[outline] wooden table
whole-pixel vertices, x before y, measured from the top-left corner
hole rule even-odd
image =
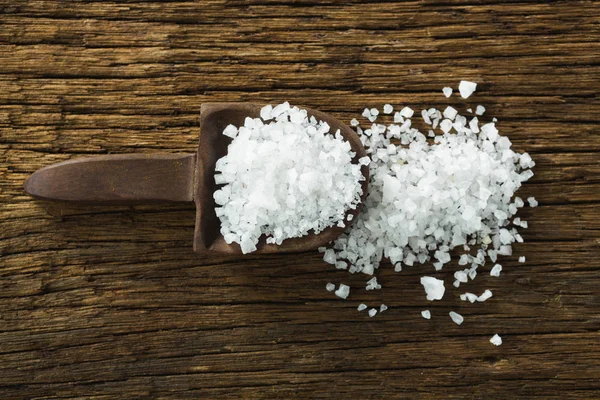
[[[456,1],[446,2],[276,1],[0,1],[0,399],[104,399],[313,398],[542,399],[600,398],[600,132],[600,2],[589,1],[536,2]],[[520,190],[521,197],[536,196],[541,207],[521,211],[530,226],[498,279],[484,274],[463,289],[480,292],[489,287],[495,296],[483,305],[459,302],[459,290],[450,290],[441,302],[428,303],[418,279],[433,267],[412,267],[398,274],[385,265],[379,273],[384,291],[355,290],[346,302],[323,290],[328,281],[361,285],[365,278],[330,268],[316,252],[277,256],[201,257],[191,253],[194,218],[193,205],[117,207],[64,207],[35,202],[21,191],[24,179],[41,166],[83,155],[115,153],[188,152],[196,148],[200,104],[210,101],[283,101],[327,111],[346,121],[360,114],[364,106],[408,105],[416,109],[451,104],[461,111],[481,103],[487,107],[486,118],[497,117],[500,132],[510,138],[517,150],[530,152],[537,163],[535,177]],[[442,96],[441,87],[457,85],[462,78],[479,82],[478,91],[467,101]],[[376,305],[384,301],[391,309],[372,319],[354,309],[361,301]],[[450,309],[464,314],[465,324],[457,327],[447,316]],[[497,348],[488,339],[499,332],[505,343]],[[439,275],[450,281],[456,262]],[[419,316],[424,308],[433,310],[431,322]]]

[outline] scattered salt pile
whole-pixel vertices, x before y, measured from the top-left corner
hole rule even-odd
[[[522,184],[533,176],[531,169],[535,164],[527,153],[516,153],[511,149],[512,141],[500,134],[495,122],[483,123],[476,117],[468,118],[449,105],[443,111],[433,108],[422,110],[420,116],[428,127],[427,136],[412,126],[413,109],[406,107],[393,115],[394,123],[388,125],[375,123],[379,114],[376,109],[365,109],[363,116],[372,122],[366,129],[357,124],[356,129],[370,157],[370,174],[369,191],[364,208],[351,228],[333,243],[333,248],[325,250],[325,261],[338,266],[341,260],[350,273],[361,272],[372,276],[384,258],[389,260],[398,272],[404,267],[431,262],[436,272],[451,261],[450,251],[459,249],[464,251],[457,263],[464,268],[454,274],[453,286],[457,287],[474,279],[479,268],[485,265],[487,259],[495,263],[499,256],[512,256],[512,244],[523,240],[516,227],[527,228],[526,222],[514,217],[520,207],[525,206],[521,198],[513,196]],[[428,300],[440,300],[444,294],[444,281],[431,276],[420,278]],[[476,83],[464,81],[458,86],[462,98],[468,98],[476,89]],[[487,290],[480,296],[465,296],[465,300],[482,302],[492,296],[491,291]],[[502,267],[498,264],[489,273],[498,277]],[[474,112],[479,116],[484,115],[485,107],[478,105]],[[455,322],[462,323],[462,316],[453,312],[452,317]],[[530,206],[537,206],[537,201],[528,199]],[[444,95],[451,95],[451,91],[444,88]],[[425,318],[431,314],[423,312]]]
[[[347,210],[355,208],[359,202],[362,192],[360,181],[364,180],[360,170],[361,165],[351,163],[355,154],[339,132],[331,133],[328,124],[307,116],[306,110],[291,106],[287,102],[276,106],[265,106],[260,113],[261,118],[246,118],[243,127],[227,126],[222,134],[233,138],[226,155],[216,162],[215,183],[224,185],[213,194],[217,205],[216,212],[221,222],[221,232],[227,243],[238,242],[244,254],[254,251],[260,236],[267,235],[267,243],[281,244],[284,239],[306,235],[310,231],[317,233],[333,225],[344,226],[344,216]]]

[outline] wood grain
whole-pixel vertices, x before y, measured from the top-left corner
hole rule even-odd
[[[195,1],[0,1],[0,398],[9,399],[387,398],[434,399],[591,399],[600,397],[600,261],[600,3],[593,1],[408,1]],[[199,105],[211,101],[286,101],[332,113],[346,122],[367,106],[408,105],[416,109],[451,104],[460,110],[483,103],[488,109],[483,121],[498,117],[500,131],[509,137],[517,150],[530,152],[536,161],[535,177],[520,190],[521,197],[536,196],[541,206],[521,212],[530,225],[513,257],[505,259],[500,280],[482,274],[464,290],[479,292],[491,288],[495,297],[481,305],[460,303],[457,291],[450,291],[442,302],[428,303],[417,280],[432,266],[410,268],[397,275],[386,265],[380,272],[384,291],[353,290],[349,301],[338,301],[323,289],[328,281],[360,285],[364,278],[332,270],[312,251],[290,255],[197,257],[190,251],[194,225],[194,206],[70,207],[34,201],[23,193],[22,183],[35,169],[79,155],[193,151],[197,148]],[[461,78],[480,82],[477,93],[467,100],[444,98],[440,88],[456,85]],[[357,302],[386,303],[391,308],[373,320],[355,311]],[[451,309],[465,315],[465,324],[456,327],[446,315]],[[487,341],[498,332],[505,342],[497,348]],[[431,322],[419,317],[425,307],[432,310]],[[456,264],[440,275],[450,279]]]

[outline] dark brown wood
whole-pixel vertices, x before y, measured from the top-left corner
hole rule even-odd
[[[121,204],[125,205],[158,202],[189,202],[193,201],[196,154],[149,154],[108,155],[78,158],[58,163],[45,167],[37,171],[25,181],[24,188],[27,193],[39,199],[94,204]]]
[[[600,4],[596,1],[359,1],[150,1],[0,0],[0,399],[207,399],[216,398],[485,399],[600,399],[600,263],[597,258],[600,247]],[[504,258],[501,278],[489,277],[487,264],[473,283],[447,293],[441,302],[427,302],[418,277],[433,273],[433,266],[416,266],[395,274],[387,263],[379,270],[382,291],[362,291],[365,276],[351,276],[324,263],[316,252],[246,256],[230,255],[200,256],[190,251],[195,212],[193,204],[98,207],[52,204],[32,200],[21,188],[27,177],[44,166],[82,156],[110,154],[193,153],[198,150],[198,114],[206,102],[283,102],[321,110],[345,122],[360,115],[364,107],[409,106],[416,110],[451,105],[461,112],[482,103],[487,109],[483,122],[497,116],[499,132],[509,137],[517,151],[529,151],[536,162],[534,178],[519,190],[520,197],[536,196],[541,206],[519,212],[530,223],[512,257]],[[441,87],[456,86],[462,78],[479,82],[478,91],[467,100],[443,97]],[[352,284],[349,300],[341,301],[323,289],[327,282]],[[461,292],[479,293],[489,288],[495,296],[482,304],[459,302]],[[360,301],[374,307],[384,302],[390,309],[372,319],[355,310]],[[458,266],[454,261],[438,275],[449,283]],[[452,309],[466,317],[461,327],[453,324],[447,316]],[[505,342],[497,348],[487,341],[497,332]],[[422,309],[431,309],[432,321],[420,317]]]

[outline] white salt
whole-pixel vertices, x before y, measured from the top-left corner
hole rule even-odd
[[[377,279],[378,278],[374,277],[368,281],[367,282],[366,286],[366,290],[372,290],[381,289],[382,285],[378,284]]]
[[[467,292],[465,293],[460,295],[460,299],[463,301],[467,301],[467,299],[470,303],[474,303],[476,301],[477,301],[478,296],[477,295],[472,293]]]
[[[486,110],[485,106],[479,105],[476,107],[475,114],[480,116],[484,114]]]
[[[350,145],[339,133],[331,132],[328,124],[308,117],[306,110],[290,106],[288,102],[274,106],[265,106],[259,111],[264,120],[247,117],[240,128],[230,125],[223,130],[223,134],[233,139],[227,148],[227,154],[215,163],[215,181],[222,186],[212,194],[216,204],[216,212],[221,224],[220,231],[227,243],[239,243],[243,253],[254,252],[261,236],[270,244],[281,244],[285,239],[304,236],[310,232],[317,234],[330,226],[344,226],[345,213],[359,204],[362,192],[360,180],[364,180],[360,171],[361,166],[351,161],[355,155]],[[337,261],[332,249],[324,253],[324,261],[333,264]]]
[[[338,288],[335,292],[335,295],[343,299],[346,299],[348,296],[350,292],[350,287],[344,284],[340,284]]]
[[[379,311],[380,313],[388,309],[388,306],[384,304],[381,304],[380,307]]]
[[[375,308],[371,308],[368,312],[369,317],[373,317],[377,314],[377,310]]]
[[[359,125],[359,121],[355,118],[354,118],[350,121],[350,125],[353,127],[355,127]]]
[[[433,277],[425,276],[420,278],[420,281],[424,288],[426,293],[426,298],[430,301],[443,299],[442,298],[445,292],[444,281]]]
[[[518,260],[519,263],[525,263],[526,261],[526,257],[524,256],[520,256]]]
[[[326,290],[330,292],[334,290],[335,288],[335,284],[331,283],[327,283],[326,286]]]
[[[477,83],[463,80],[459,84],[459,90],[461,97],[466,99],[466,98],[470,97],[473,92],[475,92],[477,85]]]
[[[453,322],[454,322],[458,325],[460,325],[463,323],[464,319],[461,315],[453,311],[452,310],[449,314],[449,315]]]
[[[538,205],[538,204],[537,200],[533,197],[528,197],[527,199],[527,203],[528,201],[530,207],[537,207]]]
[[[445,97],[449,98],[452,94],[453,93],[453,89],[450,87],[444,87],[442,90]]]
[[[477,300],[479,302],[484,302],[488,299],[492,297],[492,292],[489,290],[485,290],[483,294],[478,297]]]
[[[393,111],[393,106],[389,104],[385,104],[383,107],[383,110],[384,114],[391,114]]]
[[[502,265],[498,264],[495,264],[491,270],[490,273],[490,275],[495,277],[499,277],[502,270]]]
[[[490,340],[490,342],[496,346],[500,346],[502,343],[502,341],[501,337],[497,334],[495,334]]]
[[[414,112],[410,107],[406,106],[400,111],[400,115],[405,118],[410,118],[413,116]]]
[[[443,116],[451,120],[454,120],[458,113],[458,111],[452,107],[451,106],[447,106],[443,113]]]
[[[367,305],[363,303],[361,303],[357,308],[358,311],[362,311],[366,309],[367,307]]]
[[[430,319],[431,318],[431,314],[429,310],[425,310],[421,311],[421,313],[422,317],[426,319]]]

